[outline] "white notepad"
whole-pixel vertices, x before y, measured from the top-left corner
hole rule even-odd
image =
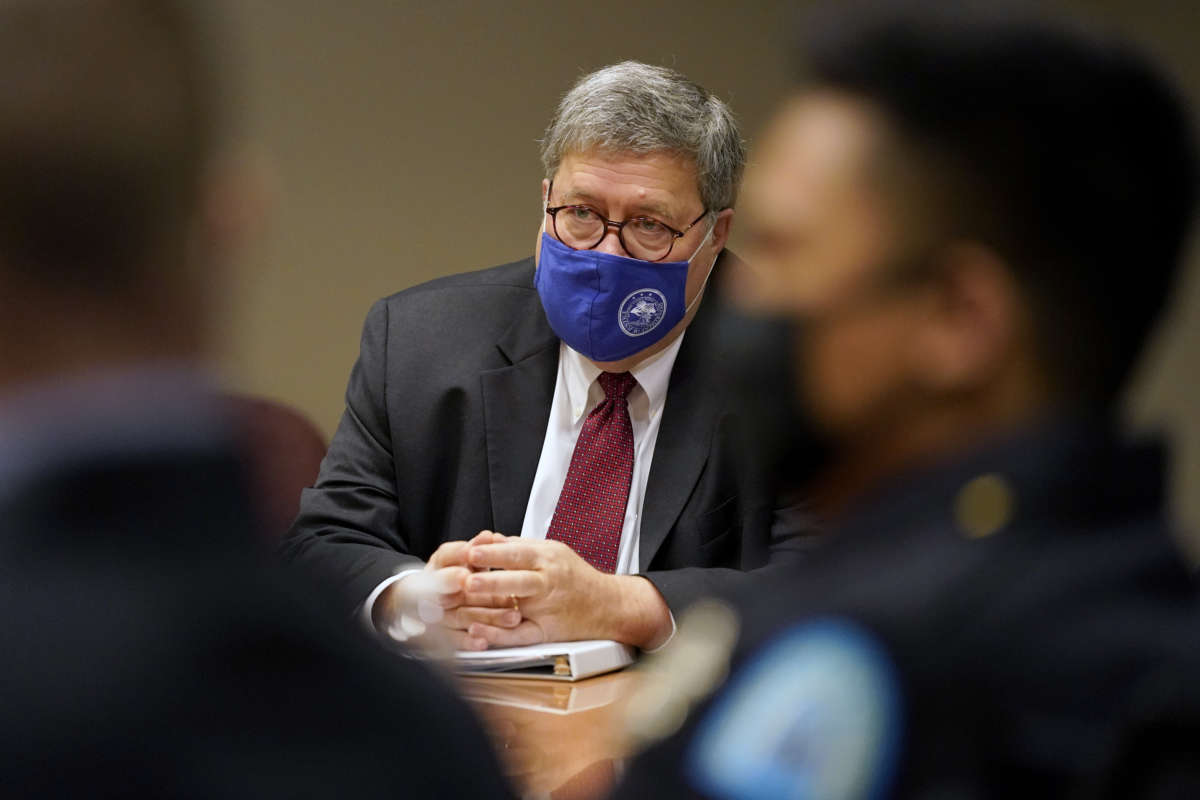
[[[636,653],[632,647],[610,640],[587,640],[583,641],[544,644],[482,651],[457,651],[455,658],[455,669],[463,674],[493,675],[511,678],[530,678],[572,681],[620,669],[634,663]]]

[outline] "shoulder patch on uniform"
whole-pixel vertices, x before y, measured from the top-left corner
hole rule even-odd
[[[825,619],[794,626],[768,642],[733,680],[704,718],[686,757],[685,770],[697,789],[724,800],[765,800],[769,798],[866,798],[884,795],[889,789],[897,755],[901,725],[900,692],[894,666],[878,640],[863,627],[843,619]]]

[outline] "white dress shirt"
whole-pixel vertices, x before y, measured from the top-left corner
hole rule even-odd
[[[597,379],[601,372],[593,363],[564,344],[560,344],[559,365],[549,420],[538,465],[520,534],[522,538],[545,539],[567,476],[577,440],[587,417],[604,398],[604,392]],[[670,375],[682,341],[682,334],[670,346],[630,370],[637,382],[628,397],[634,444],[633,470],[618,552],[616,574],[635,574],[639,571],[640,529],[642,505],[666,398]]]
[[[559,362],[554,393],[542,449],[520,533],[521,538],[545,539],[569,469],[576,442],[587,416],[605,397],[597,378],[602,371],[579,353],[560,342]],[[616,574],[638,574],[640,566],[640,526],[644,496],[666,399],[670,376],[683,339],[683,333],[666,348],[629,370],[637,382],[627,398],[634,440],[634,466],[618,552]],[[391,584],[418,570],[409,569],[390,577],[374,589],[362,607],[363,622],[373,630],[372,609],[379,595]],[[511,535],[510,530],[498,532]]]

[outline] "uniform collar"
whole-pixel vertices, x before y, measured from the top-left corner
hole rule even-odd
[[[563,343],[560,347],[560,356],[573,423],[577,421],[593,407],[592,393],[601,371],[595,364]],[[684,331],[668,347],[631,368],[630,372],[636,380],[638,386],[648,399],[651,416],[661,410],[665,402],[671,373],[686,331]]]

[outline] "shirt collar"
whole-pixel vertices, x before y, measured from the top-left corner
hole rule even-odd
[[[602,370],[589,360],[563,343],[560,347],[560,358],[573,422],[577,422],[591,408],[590,395]],[[657,413],[664,405],[671,373],[686,330],[667,347],[629,370],[637,382],[636,391],[640,388],[645,394],[649,402],[649,410],[651,414]]]

